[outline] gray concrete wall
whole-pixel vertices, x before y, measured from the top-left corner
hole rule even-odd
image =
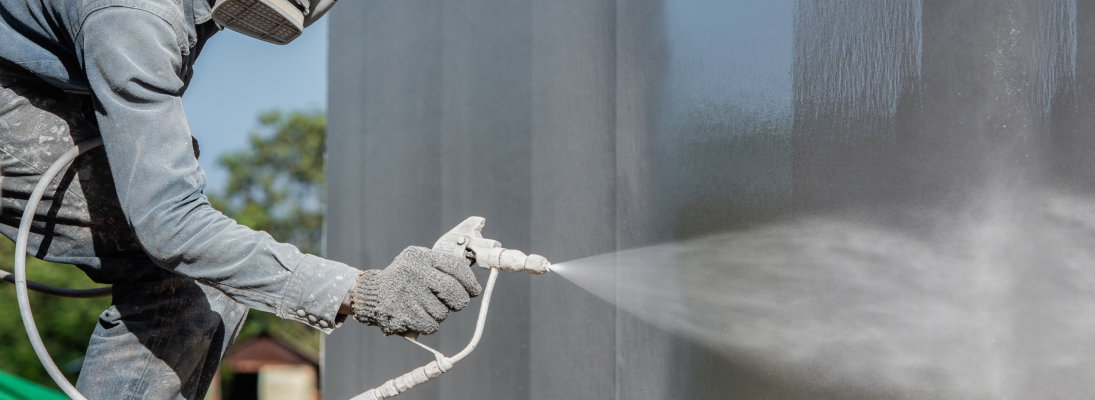
[[[1095,342],[1079,314],[1095,313],[1095,275],[1083,260],[1095,260],[1085,205],[1094,203],[1095,141],[1089,130],[1095,104],[1082,88],[1095,81],[1095,6],[1066,0],[693,0],[380,0],[342,2],[330,18],[327,256],[363,268],[384,268],[406,245],[427,245],[470,214],[487,217],[486,236],[559,262],[668,242],[735,235],[780,262],[725,265],[725,275],[683,290],[732,295],[725,303],[688,305],[713,333],[704,340],[653,323],[626,306],[642,303],[648,292],[620,286],[607,302],[558,276],[501,275],[483,341],[474,354],[447,375],[399,397],[408,399],[1039,398],[1079,398],[1091,393]],[[324,340],[323,398],[344,400],[431,360],[423,350],[371,328],[349,323]],[[449,355],[462,348],[472,333],[475,312],[454,313],[427,342]]]

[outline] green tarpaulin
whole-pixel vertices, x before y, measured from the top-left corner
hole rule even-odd
[[[0,371],[0,400],[65,400],[69,399],[63,393],[26,380],[3,371]]]

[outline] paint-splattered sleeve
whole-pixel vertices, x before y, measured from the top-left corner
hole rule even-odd
[[[122,209],[141,246],[158,266],[201,281],[220,289],[233,298],[253,308],[303,322],[328,332],[336,325],[337,310],[361,271],[340,263],[303,254],[294,246],[277,242],[267,234],[242,226],[211,207],[203,193],[206,178],[195,158],[181,100],[184,83],[181,74],[186,37],[167,20],[151,12],[125,7],[109,7],[90,13],[76,37],[77,51],[93,92],[98,122]]]

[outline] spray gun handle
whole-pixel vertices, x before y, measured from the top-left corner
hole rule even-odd
[[[472,239],[482,239],[481,231],[485,224],[485,218],[473,216],[468,218],[446,233],[434,243],[433,250],[443,252],[457,256],[461,256],[465,254],[468,245]],[[494,242],[496,247],[500,247],[500,243]]]
[[[496,268],[508,272],[519,272],[524,271],[536,275],[547,273],[550,269],[550,263],[542,256],[534,254],[529,256],[518,250],[503,248],[499,242],[494,240],[483,238],[481,231],[485,225],[485,218],[474,216],[468,218],[440,238],[434,245],[433,249],[458,256],[463,256],[470,252],[474,255],[476,263],[485,269]]]

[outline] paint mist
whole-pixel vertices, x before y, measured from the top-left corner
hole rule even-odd
[[[1060,366],[1095,367],[1091,348],[1075,346],[1095,328],[1095,235],[1095,200],[1053,191],[1018,194],[1000,190],[960,213],[922,212],[918,229],[894,229],[883,224],[829,217],[805,217],[752,229],[707,236],[699,239],[622,251],[553,265],[552,270],[582,288],[642,320],[726,354],[763,360],[779,370],[804,372],[826,382],[868,381],[899,393],[952,397],[990,393],[1006,397],[1019,383],[1010,378]]]

